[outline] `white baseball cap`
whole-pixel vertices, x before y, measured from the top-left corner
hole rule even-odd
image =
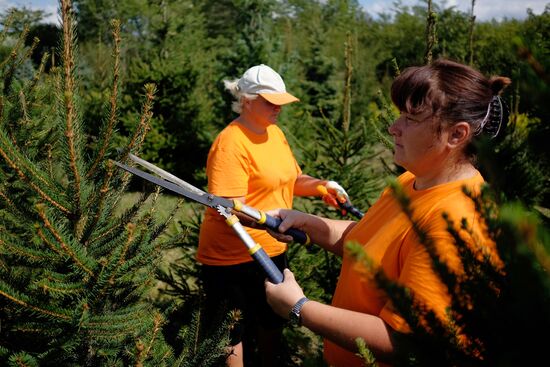
[[[237,85],[240,91],[249,94],[256,94],[261,96],[269,102],[276,105],[283,105],[294,102],[299,101],[299,99],[292,95],[286,92],[285,84],[280,75],[267,65],[261,64],[250,68],[249,68],[238,81]]]

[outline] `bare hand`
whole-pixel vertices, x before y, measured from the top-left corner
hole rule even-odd
[[[298,283],[297,283],[293,274],[288,268],[283,271],[284,279],[282,283],[276,284],[271,283],[269,280],[265,279],[265,285],[267,301],[274,311],[276,313],[285,319],[289,319],[289,312],[296,302],[302,298],[304,294]]]
[[[291,235],[286,235],[283,233],[291,228],[293,228],[301,230],[306,233],[305,226],[309,215],[295,210],[283,209],[277,209],[266,212],[269,215],[278,218],[282,220],[281,224],[279,225],[278,232],[268,229],[267,230],[270,235],[279,241],[288,243],[294,240]]]
[[[284,209],[277,209],[266,212],[270,215],[274,217],[280,218],[282,221],[279,227],[279,232],[283,233],[289,229],[292,228],[303,230],[307,222],[310,215],[296,210]]]

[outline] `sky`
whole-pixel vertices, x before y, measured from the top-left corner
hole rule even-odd
[[[477,20],[484,21],[493,19],[500,20],[507,18],[524,19],[527,15],[527,8],[532,9],[535,14],[541,14],[544,10],[546,4],[550,4],[550,0],[476,0],[474,11]],[[13,6],[21,7],[24,6],[33,9],[40,9],[50,14],[46,21],[57,23],[57,14],[58,0],[0,0],[0,11]],[[398,0],[358,0],[362,7],[372,16],[376,18],[378,14],[382,12],[392,14],[393,4]],[[471,8],[471,0],[434,0],[435,3],[447,5],[445,7],[455,6],[460,10],[469,13]],[[403,5],[415,5],[421,3],[420,0],[400,0]]]

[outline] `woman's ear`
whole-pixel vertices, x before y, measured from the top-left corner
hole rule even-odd
[[[471,129],[470,125],[466,122],[458,122],[450,127],[449,130],[448,140],[448,144],[452,146],[458,146],[462,145],[467,142],[470,136]]]

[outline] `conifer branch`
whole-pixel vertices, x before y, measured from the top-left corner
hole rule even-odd
[[[0,249],[8,249],[9,253],[26,259],[30,259],[32,261],[30,262],[44,260],[50,258],[52,258],[42,254],[32,252],[29,248],[25,246],[15,245],[11,243],[5,241],[0,238]]]
[[[134,236],[136,228],[136,224],[131,223],[126,224],[126,236],[122,248],[118,245],[114,248],[108,256],[110,258],[103,263],[103,267],[97,284],[101,287],[97,293],[99,298],[103,297],[109,286],[114,285],[114,280],[117,274],[122,271],[121,266],[125,261],[126,254],[131,244],[134,240]]]
[[[23,63],[25,60],[30,59],[31,56],[34,51],[38,45],[40,41],[39,38],[35,37],[33,38],[33,42],[24,55],[21,59],[19,64]]]
[[[37,228],[37,234],[40,239],[51,249],[56,253],[62,257],[64,257],[65,254],[52,243],[45,235],[43,231],[39,228]]]
[[[32,305],[25,301],[9,294],[0,289],[0,295],[1,295],[13,302],[33,311],[43,314],[67,320],[71,319],[71,317],[67,315],[58,313],[48,310]]]
[[[436,34],[436,13],[432,9],[432,0],[428,0],[427,18],[426,27],[426,50],[424,59],[425,59],[426,64],[431,64],[432,60],[432,51],[437,41]]]
[[[29,117],[25,95],[22,90],[19,93],[19,100],[21,108],[22,119],[24,124],[28,124],[29,120]],[[15,139],[13,139],[14,145],[16,145],[16,143]]]
[[[103,159],[106,153],[116,122],[118,106],[117,102],[118,96],[119,75],[120,69],[120,21],[116,20],[112,20],[114,45],[113,54],[114,59],[113,74],[113,79],[110,100],[110,111],[108,121],[102,134],[102,139],[103,144],[99,149],[96,158],[88,172],[87,177],[93,176],[99,164]]]
[[[11,207],[16,208],[15,203],[7,196],[3,190],[0,190],[0,196],[6,203],[8,207]]]
[[[100,241],[107,241],[116,235],[115,230],[122,228],[134,218],[137,214],[142,204],[147,200],[149,195],[141,195],[138,201],[129,209],[114,223],[109,223],[110,225],[106,228],[104,232],[100,233],[89,241],[91,243],[96,243]]]
[[[6,143],[10,140],[4,135],[3,129],[0,133],[0,149],[4,149],[5,156],[1,154],[4,158],[10,167],[17,171],[22,172],[26,180],[30,181],[31,176],[46,187],[50,188],[54,186],[47,178],[43,176],[42,171],[36,167],[36,165],[29,160],[22,152],[17,149],[18,145],[14,138],[12,139],[11,144]],[[29,173],[25,175],[25,171]]]
[[[70,211],[52,198],[48,195],[28,178],[25,174],[15,163],[15,162],[10,159],[4,150],[0,146],[0,154],[4,159],[9,166],[14,170],[23,181],[28,183],[31,188],[43,199],[58,209],[62,212],[67,216],[71,215]]]
[[[65,121],[66,125],[65,130],[65,136],[67,140],[69,159],[70,172],[72,176],[71,184],[73,185],[74,213],[77,217],[80,215],[81,209],[80,194],[81,196],[81,181],[78,164],[79,157],[77,153],[75,138],[75,125],[77,122],[77,116],[75,103],[74,99],[75,87],[74,73],[75,63],[73,52],[74,46],[74,27],[72,21],[72,5],[70,0],[61,0],[63,36],[63,53],[64,89],[63,87],[64,95]]]
[[[21,60],[18,64],[17,59],[18,53],[24,44],[24,41],[29,30],[28,24],[26,25],[23,30],[17,41],[10,54],[0,65],[0,70],[3,70],[5,66],[9,64],[10,66],[4,75],[4,82],[3,95],[7,95],[10,88],[14,73]]]
[[[98,198],[94,202],[93,208],[95,212],[92,217],[90,221],[86,224],[86,228],[82,237],[81,242],[87,245],[88,240],[91,234],[100,220],[105,202],[106,197],[110,189],[110,184],[113,173],[113,163],[108,160],[106,173],[102,187],[99,189]]]
[[[36,207],[39,215],[42,220],[44,225],[54,237],[57,242],[61,247],[65,253],[65,254],[69,256],[77,266],[93,277],[95,273],[85,265],[83,261],[79,259],[76,253],[72,250],[68,244],[66,244],[62,237],[56,230],[52,225],[46,215],[45,210],[46,209],[44,204],[37,204]]]
[[[6,39],[8,34],[8,30],[10,29],[12,22],[13,24],[14,13],[12,12],[10,12],[5,20],[2,28],[2,32],[0,35],[0,42],[2,42]]]
[[[26,96],[27,95],[33,95],[33,93],[32,93],[38,84],[39,80],[40,80],[45,68],[46,63],[49,56],[48,52],[45,52],[42,56],[40,63],[35,73],[34,74],[33,79],[29,82],[25,91]]]
[[[50,144],[46,144],[45,149],[46,147],[46,161],[48,172],[50,178],[53,178],[53,164],[52,145]]]
[[[184,201],[183,199],[179,199],[175,207],[171,210],[166,219],[163,223],[152,230],[151,239],[151,241],[155,241],[165,230],[172,221],[174,218],[176,213],[180,208],[183,205]],[[180,238],[181,233],[177,233],[179,234],[174,237],[179,238]],[[171,242],[167,241],[167,244]],[[185,233],[182,234],[185,235]]]
[[[470,17],[469,34],[469,45],[468,49],[469,53],[469,65],[473,65],[474,50],[473,46],[474,42],[474,34],[475,22],[476,18],[474,14],[475,0],[472,0],[471,7]]]
[[[153,324],[153,328],[151,338],[145,351],[142,355],[144,361],[149,355],[159,332],[160,330],[161,332],[162,322],[162,317],[160,313],[156,313],[154,317]],[[136,365],[141,364],[140,360],[136,361]]]
[[[373,117],[368,120],[368,123],[374,131],[378,141],[382,143],[386,149],[393,152],[394,147],[392,140],[388,138],[388,135],[383,133],[383,131],[387,131],[388,128],[395,119],[396,117],[391,105],[386,100],[381,90],[378,90],[376,96],[377,100],[377,104],[381,106],[381,111],[376,117],[376,121]],[[392,175],[396,174],[395,170],[390,167],[383,157],[379,157],[379,159],[385,172]],[[399,75],[399,69],[396,63],[394,65],[394,72]],[[395,62],[395,58],[391,61]],[[382,125],[381,128],[377,125]]]
[[[142,341],[141,340],[137,340],[135,344],[137,354],[136,352],[136,354],[135,358],[136,362],[135,363],[135,367],[143,367],[144,354],[143,349],[144,351],[144,346]]]
[[[347,33],[347,40],[345,44],[345,53],[344,57],[345,63],[345,84],[344,89],[343,112],[342,129],[345,135],[348,133],[350,127],[351,115],[351,83],[353,67],[352,62],[352,52],[353,50],[351,36],[349,30]]]
[[[142,304],[131,306],[127,306],[119,309],[115,312],[95,315],[90,321],[85,323],[84,326],[89,329],[94,328],[98,333],[100,329],[106,329],[110,330],[117,329],[127,329],[131,327],[128,325],[134,325],[136,321],[136,316],[140,316],[146,313],[149,309],[147,305]]]
[[[139,150],[144,139],[147,133],[150,128],[149,124],[152,117],[152,111],[154,96],[156,92],[156,88],[155,84],[149,83],[145,85],[146,99],[143,104],[141,116],[140,121],[133,136],[132,137],[130,142],[127,146],[124,151],[123,157],[126,158],[127,154],[135,151]]]
[[[18,42],[12,51],[10,57],[4,62],[10,62],[10,68],[7,72],[4,77],[4,95],[9,91],[15,70],[26,60],[30,58],[30,56],[34,51],[39,43],[39,39],[35,37],[32,44],[24,55],[17,60],[18,51],[22,46],[28,32],[28,26],[25,26],[26,31],[23,32],[20,36]],[[3,62],[2,68],[5,64]]]
[[[127,230],[127,238],[125,242],[124,246],[121,252],[118,256],[118,261],[116,266],[115,264],[114,270],[112,274],[107,283],[109,284],[113,284],[114,277],[115,277],[117,272],[116,270],[120,268],[120,266],[124,264],[126,254],[130,245],[133,241],[136,228],[136,224],[130,223],[126,226]]]
[[[355,339],[355,341],[358,349],[358,353],[356,353],[363,361],[363,363],[364,367],[378,367],[378,363],[377,363],[374,355],[371,350],[370,350],[366,344],[365,340],[359,337]]]
[[[400,73],[400,69],[398,65],[397,60],[394,56],[391,60],[391,64],[394,74],[395,77],[399,76],[401,72]]]
[[[35,287],[40,289],[44,293],[68,296],[70,297],[74,297],[77,295],[81,294],[84,288],[81,284],[70,284],[64,287],[60,286],[54,286],[50,285],[47,279],[43,279],[35,284]]]
[[[22,217],[29,218],[29,219],[34,217],[34,211],[28,211],[29,208],[22,205],[20,198],[16,194],[12,197],[9,192],[12,185],[8,184],[8,185],[1,188],[8,191],[1,192],[0,197],[9,205],[14,205],[12,206],[2,206],[2,219],[0,229],[4,230],[8,233],[13,235],[18,238],[21,238],[21,234],[11,233],[12,225],[18,226],[21,223],[20,218]]]
[[[378,126],[373,118],[369,118],[368,123],[370,124],[374,131],[379,141],[387,148],[391,150],[393,149],[393,145],[392,141],[385,136],[378,127]]]

